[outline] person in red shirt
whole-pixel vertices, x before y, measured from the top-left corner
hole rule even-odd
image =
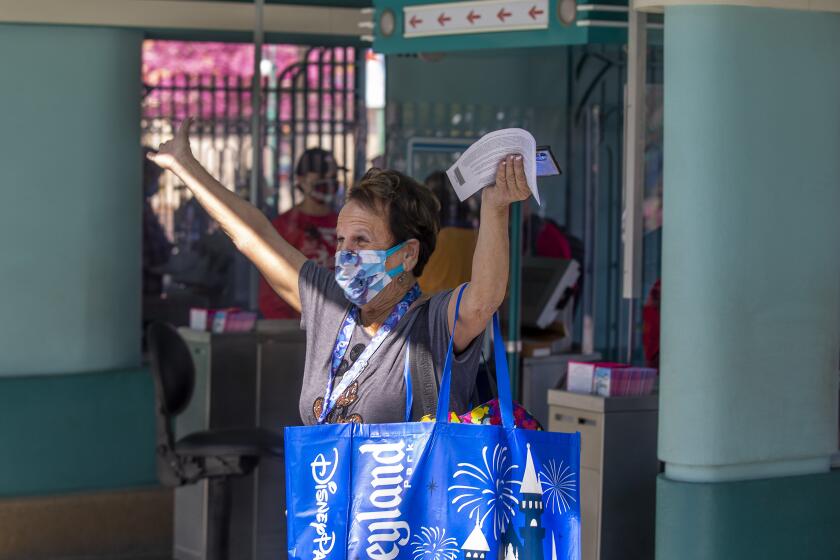
[[[650,367],[659,367],[660,347],[660,313],[661,291],[661,280],[657,279],[650,289],[647,299],[643,307],[643,347],[646,363]]]
[[[334,269],[334,257],[336,250],[336,226],[338,214],[334,210],[333,202],[337,192],[337,173],[339,169],[332,155],[328,151],[318,148],[310,148],[303,153],[297,163],[295,171],[295,186],[303,195],[303,199],[298,205],[274,219],[271,223],[282,237],[309,259],[322,266]],[[259,287],[259,308],[266,319],[293,319],[301,316],[275,293],[262,276]]]

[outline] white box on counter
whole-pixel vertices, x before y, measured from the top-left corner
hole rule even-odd
[[[627,365],[618,363],[602,362],[569,362],[566,391],[585,394],[594,394],[596,391],[596,371],[600,369],[617,369],[629,367]]]

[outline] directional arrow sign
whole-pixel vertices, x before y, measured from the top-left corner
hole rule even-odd
[[[528,13],[531,18],[535,20],[544,13],[544,10],[539,10],[535,4],[529,11]]]
[[[404,37],[408,38],[441,35],[547,29],[549,25],[549,0],[473,0],[442,4],[432,4],[405,6],[403,10],[404,22]]]

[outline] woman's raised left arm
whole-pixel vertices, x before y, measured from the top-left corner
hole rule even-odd
[[[512,203],[525,200],[532,195],[525,176],[522,156],[509,155],[499,165],[494,186],[483,189],[482,196],[481,217],[477,243],[473,258],[471,280],[463,294],[454,345],[457,352],[464,351],[476,337],[483,332],[489,320],[504,300],[509,274],[509,210]],[[450,333],[454,322],[456,298],[452,296],[448,310]]]

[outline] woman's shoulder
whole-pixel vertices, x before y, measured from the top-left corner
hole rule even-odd
[[[305,288],[304,281],[307,287],[316,287],[322,285],[328,285],[331,279],[333,284],[335,282],[333,274],[324,267],[311,259],[305,261],[300,270],[300,275],[301,289]]]
[[[424,292],[411,308],[417,308],[421,306],[424,306],[428,308],[438,305],[442,302],[448,302],[453,292],[452,288],[428,293]]]
[[[454,290],[448,289],[429,294],[424,294],[421,305],[425,308],[424,311],[432,322],[440,320],[446,321],[448,314],[448,307]]]
[[[318,322],[324,320],[328,321],[332,315],[344,315],[349,304],[335,278],[332,270],[322,266],[311,260],[307,260],[301,268],[299,279],[299,287],[304,316],[309,315]]]

